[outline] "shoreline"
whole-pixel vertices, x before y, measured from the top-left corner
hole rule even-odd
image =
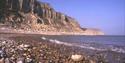
[[[14,33],[27,34],[36,34],[49,35],[88,35],[92,36],[101,35],[105,35],[103,34],[98,34],[94,33],[96,34],[93,33],[81,32],[60,32],[46,31],[40,31],[26,30],[16,29],[2,28],[1,26],[0,31],[0,33]]]
[[[77,54],[82,55],[83,57],[83,59],[79,61],[78,61],[76,62],[82,63],[95,63],[95,60],[91,58],[90,58],[81,50],[80,49],[68,46],[55,44],[56,43],[51,43],[47,41],[40,39],[39,36],[35,35],[37,36],[32,35],[34,36],[30,35],[32,36],[22,35],[22,36],[17,34],[13,34],[9,36],[9,34],[5,35],[7,34],[3,35],[5,34],[0,34],[0,46],[1,46],[0,48],[4,48],[5,48],[4,51],[6,51],[6,57],[2,57],[5,59],[10,59],[7,61],[11,60],[12,62],[16,62],[14,61],[18,62],[18,60],[21,61],[25,61],[23,60],[19,60],[19,58],[24,58],[26,62],[28,57],[29,58],[31,59],[36,63],[36,62],[47,63],[56,63],[54,62],[59,63],[77,63],[75,62],[77,61],[73,61],[71,58],[72,55]],[[10,58],[14,58],[14,60],[12,59]],[[23,45],[26,47],[21,46]],[[2,51],[1,49],[0,50],[1,51]]]
[[[7,49],[6,51],[8,50],[15,49],[13,50],[19,50],[15,48],[19,48],[17,47],[22,44],[31,46],[28,48],[27,49],[33,50],[31,51],[30,52],[31,57],[32,55],[35,56],[33,55],[39,55],[37,56],[34,57],[36,58],[37,59],[35,59],[31,58],[34,60],[38,59],[37,60],[37,61],[41,60],[45,61],[42,63],[46,63],[50,61],[51,59],[51,61],[59,63],[59,62],[56,61],[61,61],[63,62],[61,63],[77,63],[71,59],[71,55],[75,54],[79,54],[83,56],[85,57],[83,58],[87,58],[78,62],[79,63],[85,63],[83,62],[90,63],[97,63],[101,61],[101,62],[105,63],[107,62],[112,63],[116,63],[118,62],[113,62],[114,60],[113,58],[118,59],[119,57],[119,56],[123,56],[125,54],[119,54],[114,52],[108,51],[104,51],[98,52],[100,51],[94,51],[86,49],[82,49],[77,47],[72,46],[68,46],[61,44],[52,43],[46,40],[41,39],[41,37],[44,35],[30,34],[11,34],[7,33],[9,34],[4,34],[0,33],[0,45],[3,44],[7,47],[1,46]],[[13,54],[15,55],[16,53],[16,57],[13,57],[19,59],[18,57],[22,57],[23,56],[19,54],[21,51],[23,52],[21,54],[27,53],[25,54],[28,55],[29,55],[29,52],[28,53],[24,51],[26,50],[24,50],[19,51],[21,50],[17,51],[15,51],[17,52]],[[38,56],[41,55],[42,54],[45,53],[42,58],[43,58],[45,59],[40,59],[42,57],[39,57]],[[120,58],[120,62],[124,61],[124,58],[123,60]],[[12,52],[8,52],[8,55],[11,56],[10,53]],[[40,52],[41,49],[44,52]],[[61,58],[59,60],[59,57],[63,57]],[[27,55],[26,57],[24,56],[26,60]],[[108,55],[108,57],[104,57],[106,56]],[[34,49],[35,46],[35,51]],[[66,60],[64,61],[61,60]],[[24,49],[26,49],[25,47]],[[118,58],[116,57],[118,56]],[[55,60],[54,58],[55,56]],[[114,57],[112,58],[110,57]],[[11,45],[13,46],[10,46]],[[8,47],[9,46],[11,47]],[[9,58],[10,60],[10,57]]]

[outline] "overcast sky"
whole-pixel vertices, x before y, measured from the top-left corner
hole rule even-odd
[[[75,18],[79,23],[80,23],[81,27],[93,28],[97,28],[102,30],[105,34],[110,35],[125,35],[125,0],[39,0],[45,2],[50,3],[50,4],[55,10],[63,13]]]

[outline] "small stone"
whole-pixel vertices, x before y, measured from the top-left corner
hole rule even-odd
[[[0,58],[5,58],[6,56],[6,52],[4,50],[0,50]]]
[[[27,51],[29,49],[27,48],[23,48],[23,50]]]
[[[25,44],[24,47],[26,48],[30,47],[30,45]]]
[[[90,59],[90,63],[97,63],[95,61],[91,60]]]
[[[48,63],[56,63],[52,60],[49,60]]]
[[[33,59],[29,58],[26,58],[26,62],[29,63],[33,62]]]
[[[46,38],[45,37],[41,37],[41,39],[46,40]]]
[[[23,63],[23,61],[17,61],[17,63]]]
[[[27,56],[27,54],[25,53],[22,55]]]
[[[18,58],[17,61],[17,63],[24,63],[24,58]]]
[[[23,48],[25,46],[22,44],[18,46],[21,48]]]
[[[32,49],[28,49],[29,53],[31,50]]]
[[[4,58],[2,58],[1,60],[0,58],[0,63],[4,63]]]
[[[27,48],[31,45],[24,44],[21,44],[20,46],[19,44],[19,47],[23,48]]]
[[[35,47],[33,47],[33,49],[38,49]]]
[[[13,56],[9,59],[15,60],[15,58]]]
[[[5,63],[10,63],[10,62],[9,58],[6,58],[5,61]]]
[[[2,44],[6,44],[6,41],[3,41]]]
[[[16,50],[13,49],[9,52],[14,52]]]
[[[76,55],[72,55],[71,58],[73,61],[79,61],[83,60],[83,56],[82,55],[74,54]]]

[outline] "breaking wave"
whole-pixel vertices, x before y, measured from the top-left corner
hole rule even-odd
[[[46,40],[52,43],[54,43],[68,46],[78,47],[86,49],[94,50],[101,51],[112,51],[120,53],[125,53],[125,48],[119,48],[112,45],[105,47],[102,46],[102,49],[101,47],[97,47],[91,46],[88,42],[88,44],[81,45],[74,43],[76,44],[69,42],[71,43],[61,41],[54,39],[50,39],[45,37],[41,37],[42,40]]]

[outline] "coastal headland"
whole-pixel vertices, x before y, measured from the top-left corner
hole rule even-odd
[[[49,3],[41,2],[40,2],[36,0],[1,0],[0,3],[0,28],[4,29],[7,28],[6,31],[8,28],[10,32],[17,33],[38,33],[42,34],[41,33],[49,35],[64,35],[62,34],[75,35],[104,35],[104,34],[101,30],[94,28],[89,28],[81,27],[75,18],[69,16],[60,12],[58,12],[53,8],[52,7]]]

